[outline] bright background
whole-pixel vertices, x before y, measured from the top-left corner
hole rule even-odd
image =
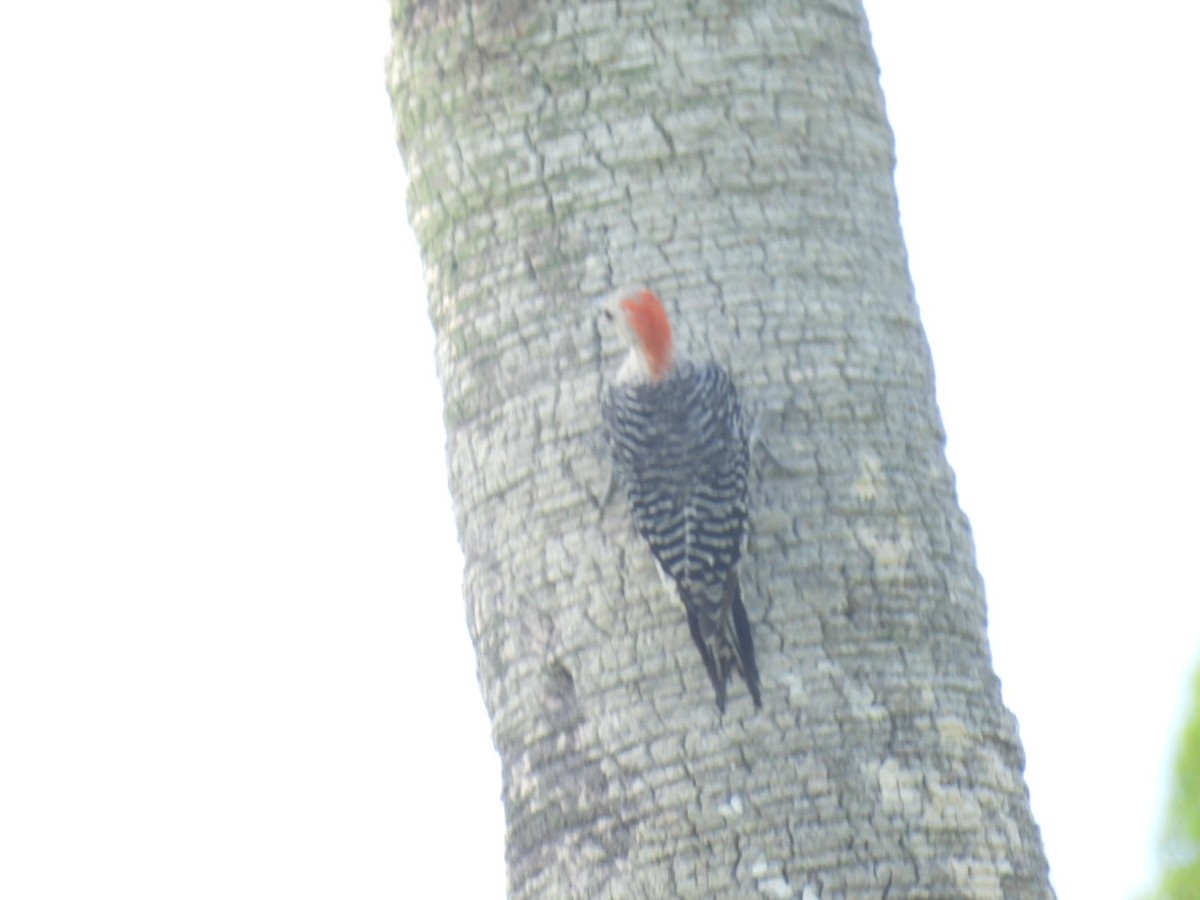
[[[0,733],[0,895],[7,897],[502,897],[503,857],[498,767],[477,687],[458,583],[460,564],[444,473],[439,392],[383,79],[389,17],[384,3],[217,0],[203,4],[57,2],[8,4],[0,12]],[[1033,802],[1061,898],[1124,897],[1144,881],[1185,677],[1200,647],[1196,586],[1199,193],[1194,5],[1154,0],[1139,5],[1019,0],[1012,4],[870,0],[869,8],[900,159],[898,182],[917,293],[934,352],[951,456],[987,583],[995,663],[1021,725]]]

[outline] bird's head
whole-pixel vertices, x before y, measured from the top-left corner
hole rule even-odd
[[[631,347],[642,377],[652,381],[662,380],[674,364],[674,350],[670,322],[661,300],[649,288],[621,289],[600,302],[601,316],[613,322],[619,334]]]

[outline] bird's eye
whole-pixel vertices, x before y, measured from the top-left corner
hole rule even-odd
[[[605,318],[610,321],[614,320],[614,316],[611,310],[606,309],[602,311]]]

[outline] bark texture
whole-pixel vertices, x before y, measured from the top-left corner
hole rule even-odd
[[[410,175],[409,210],[422,249],[445,398],[450,470],[465,564],[465,593],[481,682],[503,768],[510,894],[514,896],[1035,897],[1050,895],[1046,863],[1028,800],[1016,723],[1003,704],[986,643],[984,602],[968,524],[958,507],[935,402],[931,364],[908,275],[892,178],[893,151],[864,13],[858,0],[559,2],[555,0],[393,0],[395,47],[388,68],[401,149]],[[758,453],[751,491],[751,540],[741,573],[763,680],[764,710],[756,713],[739,681],[721,718],[680,609],[671,605],[620,496],[602,504],[609,473],[597,404],[602,374],[615,366],[620,348],[603,340],[586,299],[623,282],[648,282],[669,304],[682,351],[728,365],[772,458]]]

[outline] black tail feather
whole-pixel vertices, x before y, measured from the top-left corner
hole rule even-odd
[[[703,636],[697,615],[689,608],[687,614],[688,622],[692,637],[700,653],[716,694],[716,702],[720,712],[724,713],[729,670],[727,661],[723,671],[719,670],[717,661],[708,642]]]
[[[761,693],[761,686],[747,613],[741,598],[740,588],[734,575],[734,589],[731,606],[731,616],[736,638],[736,663],[741,674],[746,683],[756,708],[762,708]]]
[[[714,633],[707,638],[692,605],[688,604],[688,624],[694,642],[698,648],[716,695],[716,703],[720,712],[724,712],[728,686],[733,668],[737,669],[746,683],[756,708],[762,708],[760,680],[755,657],[749,621],[742,599],[737,574],[732,571],[725,587],[728,616]]]

